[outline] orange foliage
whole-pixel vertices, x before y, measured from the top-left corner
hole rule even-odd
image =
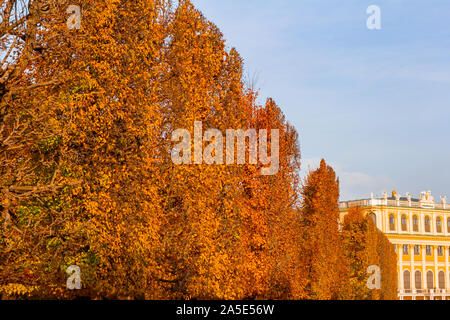
[[[244,84],[242,59],[234,48],[227,50],[221,31],[186,0],[174,8],[167,0],[78,0],[83,12],[81,29],[68,30],[65,17],[68,1],[48,0],[48,9],[31,8],[27,40],[16,62],[17,71],[0,84],[0,100],[2,127],[0,134],[0,173],[3,227],[0,232],[0,294],[10,297],[71,298],[86,296],[93,298],[200,299],[336,299],[345,297],[348,268],[344,247],[351,248],[352,243],[342,242],[337,223],[339,188],[333,170],[323,162],[317,172],[311,172],[303,189],[299,188],[300,153],[297,132],[285,119],[279,107],[269,98],[263,107],[255,103],[257,94]],[[194,121],[202,121],[204,127],[220,129],[279,129],[279,172],[272,176],[261,176],[261,165],[174,165],[170,156],[172,131],[182,128],[193,131]],[[66,267],[74,264],[82,269],[82,290],[70,292],[66,289]],[[386,274],[391,278],[392,255],[385,240],[377,240],[377,253]],[[387,289],[376,298],[390,297],[391,291]]]
[[[354,299],[363,300],[367,299],[376,300],[394,300],[397,298],[396,271],[397,258],[392,245],[381,231],[380,232],[368,216],[364,216],[361,208],[357,207],[351,209],[345,219],[342,234],[344,245],[344,252],[349,262],[350,272],[350,276],[348,288],[348,299]],[[381,290],[369,290],[366,285],[367,280],[369,276],[366,271],[370,265],[378,265],[381,269]]]
[[[302,218],[302,228],[303,248],[301,252],[301,260],[303,265],[307,271],[307,298],[323,300],[343,298],[343,294],[347,279],[347,266],[343,252],[343,248],[339,230],[339,211],[338,207],[339,195],[339,182],[336,178],[335,172],[322,159],[320,166],[316,171],[311,172],[305,180],[305,184],[302,190],[303,199]]]

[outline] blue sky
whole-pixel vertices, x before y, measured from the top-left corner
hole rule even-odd
[[[436,199],[442,194],[450,195],[450,1],[446,0],[248,0],[192,0],[197,8],[221,29],[229,47],[236,47],[244,59],[246,71],[251,77],[256,76],[262,98],[273,97],[299,132],[303,171],[314,167],[322,156],[334,166],[341,179],[341,200],[369,197],[371,191],[377,194],[395,189],[403,195],[410,191],[415,197],[423,190],[432,190]],[[368,5],[378,5],[381,10],[381,30],[368,30],[366,25]]]

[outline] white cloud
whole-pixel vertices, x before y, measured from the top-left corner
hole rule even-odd
[[[341,165],[331,161],[326,163],[332,167],[333,167],[340,181],[340,195],[341,200],[351,200],[365,198],[369,198],[372,192],[376,195],[380,196],[385,191],[390,191],[395,184],[393,180],[385,176],[372,176],[365,173],[352,171],[348,171]],[[302,165],[301,176],[306,177],[309,171],[317,169],[319,167],[321,159],[315,158],[309,158],[305,159],[302,159]]]

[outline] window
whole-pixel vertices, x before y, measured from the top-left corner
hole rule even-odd
[[[441,233],[442,231],[441,218],[439,217],[437,217],[436,222],[436,231],[437,233]]]
[[[431,232],[430,223],[430,219],[427,215],[425,218],[425,232]]]
[[[392,213],[389,217],[390,232],[391,231],[395,231],[395,218],[393,214]]]
[[[407,231],[407,220],[405,215],[402,215],[401,220],[401,227],[402,231]]]
[[[429,245],[427,245],[426,248],[426,254],[427,256],[431,256],[432,254],[432,247]]]
[[[409,246],[406,244],[404,244],[403,247],[403,255],[408,255],[409,253]]]
[[[427,281],[427,289],[432,289],[434,288],[434,284],[433,273],[431,270],[427,272],[427,277],[426,275]]]
[[[404,288],[405,290],[409,290],[411,289],[411,285],[410,272],[407,270],[405,270],[404,273],[403,278],[404,276]]]
[[[416,215],[414,215],[413,218],[413,230],[414,232],[418,232],[419,230],[419,226],[418,219]],[[450,219],[449,220],[450,222]]]
[[[438,246],[437,250],[438,254],[438,256],[443,256],[444,252],[444,248],[442,246]]]
[[[450,233],[450,218],[448,218],[447,221],[447,232]]]
[[[420,255],[420,246],[419,245],[415,245],[414,248],[414,254],[416,255]]]
[[[376,221],[376,217],[375,213],[371,212],[369,215],[370,218],[376,226],[377,223]]]
[[[445,275],[444,271],[440,271],[438,277],[439,285],[439,289],[445,289]]]
[[[422,288],[422,278],[421,273],[420,271],[416,271],[415,274],[415,287],[417,290],[421,290]]]

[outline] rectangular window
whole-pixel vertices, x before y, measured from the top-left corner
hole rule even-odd
[[[405,244],[403,246],[403,255],[408,255],[409,253],[409,246]]]
[[[407,231],[407,222],[406,217],[404,214],[401,218],[401,225],[402,231]]]
[[[438,256],[443,256],[444,252],[444,248],[442,246],[438,246],[437,250],[438,254]]]
[[[419,245],[415,245],[414,248],[414,254],[416,255],[420,255],[420,246]]]
[[[395,219],[394,215],[391,214],[389,217],[389,227],[390,231],[395,231]]]
[[[427,256],[431,256],[432,254],[432,246],[428,245],[426,247],[426,254]]]

